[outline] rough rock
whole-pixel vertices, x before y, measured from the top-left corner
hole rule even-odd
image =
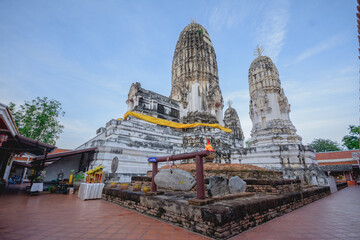
[[[191,174],[183,170],[179,169],[161,169],[159,173],[155,176],[155,182],[159,187],[169,189],[175,190],[188,191],[192,189],[195,185],[197,181],[193,178]]]
[[[245,181],[243,181],[240,177],[236,176],[229,178],[229,183],[228,185],[230,193],[231,194],[239,193],[247,191],[246,190],[247,185]]]
[[[209,197],[215,196],[219,196],[229,194],[228,182],[226,178],[222,176],[211,176],[209,179],[209,184],[207,188],[207,190]]]

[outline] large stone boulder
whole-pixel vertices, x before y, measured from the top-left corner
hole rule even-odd
[[[230,177],[228,186],[229,188],[230,194],[241,193],[241,192],[245,192],[246,190],[247,185],[245,181],[243,181],[240,177],[236,176]]]
[[[161,169],[158,174],[157,173],[154,180],[158,187],[168,189],[184,191],[188,191],[192,189],[195,185],[196,181],[191,174],[183,170],[179,169]]]
[[[229,194],[228,182],[226,178],[222,176],[211,176],[209,179],[209,184],[207,188],[208,195],[209,197],[218,196]]]

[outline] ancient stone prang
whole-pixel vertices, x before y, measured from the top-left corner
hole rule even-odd
[[[252,164],[270,169],[282,170],[284,173],[284,177],[292,179],[296,178],[301,179],[303,184],[327,185],[327,181],[325,175],[319,168],[315,159],[315,155],[314,151],[311,147],[302,145],[301,137],[296,134],[296,129],[289,118],[290,106],[282,88],[277,68],[269,57],[260,55],[253,60],[250,67],[248,79],[249,83],[250,103],[250,115],[253,126],[251,133],[250,148],[244,149],[241,163]]]
[[[215,51],[207,31],[204,27],[197,23],[193,22],[184,28],[179,37],[174,53],[172,67],[172,88],[170,98],[180,102],[183,109],[181,116],[187,116],[189,112],[193,115],[201,114],[203,112],[209,113],[216,117],[218,123],[222,124],[223,99],[219,85],[218,69]]]
[[[289,118],[290,106],[282,88],[277,68],[269,57],[265,56],[258,56],[251,64],[249,71],[249,77],[250,109],[250,115],[253,125],[250,143],[256,143],[256,146],[267,145],[268,143],[275,144],[301,144],[301,137],[296,134],[296,130]]]
[[[237,147],[242,148],[243,146],[244,139],[244,135],[242,129],[241,130],[240,120],[237,113],[235,109],[231,107],[231,102],[229,102],[229,106],[224,115],[224,121],[225,127],[230,128],[232,131],[233,144]]]

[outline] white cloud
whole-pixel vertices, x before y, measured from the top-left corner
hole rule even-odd
[[[341,138],[347,133],[347,127],[351,124],[357,124],[358,120],[354,113],[358,109],[357,84],[357,71],[349,72],[351,68],[347,67],[343,69],[334,69],[320,79],[308,81],[305,85],[303,81],[288,81],[283,83],[284,90],[291,106],[290,118],[297,129],[299,135],[303,137],[303,143],[307,144],[316,138],[323,138],[341,142]],[[342,96],[340,99],[336,96]]]
[[[236,100],[247,101],[245,100],[249,101],[249,91],[246,89],[241,89],[243,90],[239,90],[232,92],[224,94],[224,99],[227,104],[227,101],[230,100],[233,102]]]
[[[234,27],[246,18],[249,14],[252,8],[250,4],[252,2],[244,1],[219,1],[219,4],[210,11],[209,22],[210,27],[215,30],[219,30],[225,27],[230,28]]]
[[[271,6],[267,7],[265,11],[262,22],[257,29],[256,33],[257,37],[256,38],[257,42],[265,47],[266,53],[267,56],[271,57],[274,62],[276,62],[277,58],[281,51],[286,37],[288,21],[289,21],[289,5],[287,1],[278,1],[274,2],[271,2]]]
[[[295,64],[305,60],[313,56],[332,48],[337,46],[344,42],[344,36],[340,34],[338,34],[334,36],[328,39],[327,39],[319,44],[302,52],[302,53],[298,55],[294,62]]]
[[[73,149],[78,146],[95,136],[95,132],[97,128],[88,123],[90,122],[83,121],[76,119],[72,119],[68,118],[60,121],[63,126],[64,124],[64,130],[59,139],[58,140],[56,145],[60,148],[71,149]]]

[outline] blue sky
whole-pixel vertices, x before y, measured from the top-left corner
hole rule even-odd
[[[33,1],[0,0],[0,102],[21,104],[26,100],[47,96],[61,102],[66,115],[60,119],[65,128],[56,145],[63,148],[75,148],[95,135],[97,129],[104,126],[110,120],[123,116],[127,109],[126,100],[131,83],[140,82],[144,88],[169,96],[171,88],[171,69],[173,53],[180,33],[193,17],[208,30],[217,56],[220,85],[225,101],[231,98],[233,107],[237,110],[246,139],[250,138],[251,122],[249,114],[248,69],[254,57],[253,52],[258,43],[265,47],[264,55],[271,57],[278,68],[283,88],[291,106],[290,117],[304,143],[309,143],[315,138],[325,138],[340,142],[350,124],[358,124],[359,112],[359,67],[355,0],[295,1],[142,1],[79,0],[75,1]]]

